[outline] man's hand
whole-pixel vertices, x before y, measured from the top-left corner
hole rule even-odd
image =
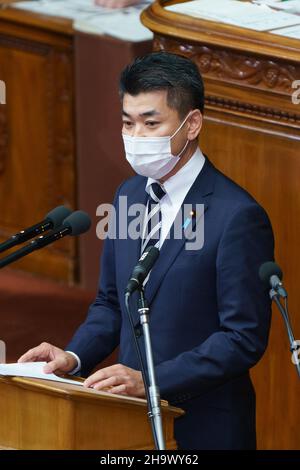
[[[117,364],[112,366],[104,368],[96,372],[86,379],[84,383],[84,387],[91,387],[97,390],[102,390],[108,388],[109,393],[126,395],[143,398],[145,397],[145,390],[141,372],[127,367],[121,364]]]
[[[95,4],[103,7],[110,8],[121,8],[131,6],[139,3],[141,1],[139,0],[95,0]]]
[[[47,373],[56,373],[56,374],[69,372],[77,366],[77,362],[75,357],[71,354],[63,350],[48,343],[44,342],[38,346],[28,351],[18,359],[18,363],[34,361],[32,362],[44,361],[49,362],[44,367],[44,372]]]

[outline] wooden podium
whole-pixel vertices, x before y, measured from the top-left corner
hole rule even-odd
[[[88,450],[92,449],[119,450],[127,449],[136,450],[143,450],[154,449],[150,424],[147,417],[147,406],[145,400],[86,389],[75,385],[38,379],[15,377],[6,377],[0,376],[0,449],[17,449]],[[183,414],[182,410],[168,406],[167,402],[162,401],[163,422],[167,449],[176,449],[176,443],[173,436],[173,427],[174,419]]]

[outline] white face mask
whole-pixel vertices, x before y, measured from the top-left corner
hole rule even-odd
[[[183,153],[187,147],[189,141],[188,139],[180,153],[176,156],[173,155],[171,149],[171,140],[181,129],[190,115],[189,113],[179,127],[173,134],[172,136],[154,137],[133,137],[122,133],[125,148],[126,158],[136,173],[143,176],[155,179],[160,179],[169,173],[175,166]]]

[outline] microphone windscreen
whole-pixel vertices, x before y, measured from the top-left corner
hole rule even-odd
[[[52,210],[46,215],[46,219],[50,220],[51,221],[53,225],[53,229],[59,228],[62,224],[65,219],[72,213],[72,210],[64,206],[58,206]]]
[[[266,283],[269,283],[271,276],[276,275],[277,275],[281,281],[283,276],[281,268],[277,265],[277,263],[269,261],[262,264],[259,269],[259,276],[262,281]]]
[[[143,252],[137,264],[134,268],[130,279],[127,285],[125,292],[130,295],[137,289],[142,286],[143,283],[146,278],[151,270],[159,255],[159,249],[154,246],[150,246]]]
[[[144,258],[141,262],[140,264],[142,265],[145,271],[145,272],[149,273],[156,261],[160,253],[158,248],[154,246],[151,246],[144,252],[141,258],[145,257]]]
[[[89,215],[85,212],[79,210],[74,212],[65,219],[63,223],[63,226],[71,228],[71,232],[70,235],[75,236],[79,235],[88,231],[91,226],[91,219]]]

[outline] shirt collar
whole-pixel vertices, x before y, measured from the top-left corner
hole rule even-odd
[[[202,169],[205,162],[205,158],[199,147],[198,147],[193,155],[183,167],[175,174],[167,180],[166,180],[162,186],[166,193],[169,197],[172,204],[179,198],[181,194],[185,196],[189,190]],[[148,194],[150,185],[155,182],[159,183],[160,182],[151,178],[148,178],[145,189]]]

